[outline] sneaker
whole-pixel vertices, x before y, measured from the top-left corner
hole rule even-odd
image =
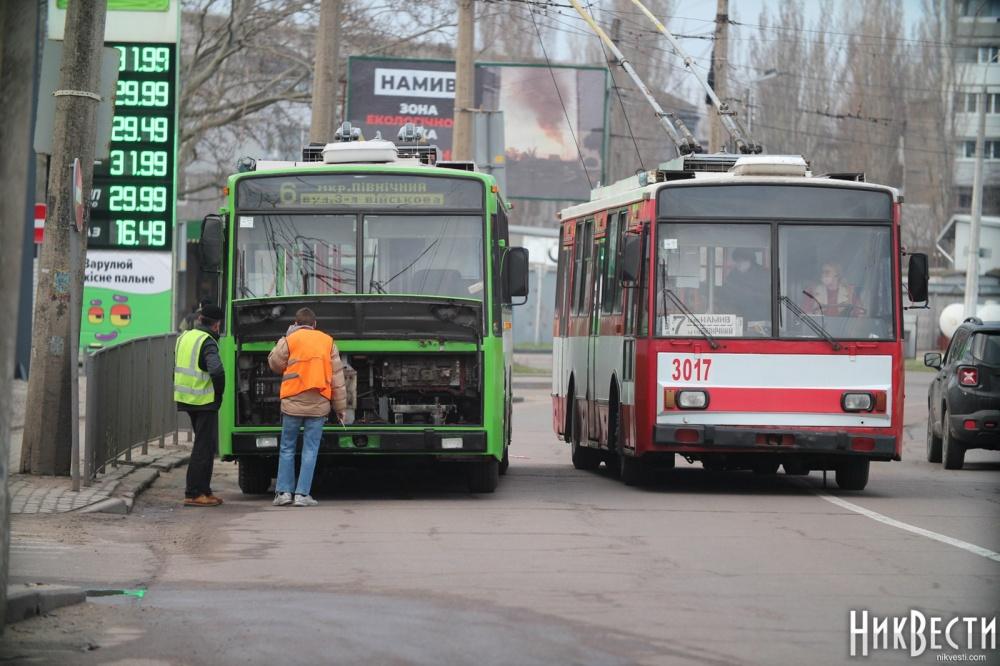
[[[293,501],[291,493],[286,492],[282,493],[277,493],[273,501],[273,506],[286,506],[292,504]]]
[[[222,503],[220,499],[207,495],[201,495],[195,498],[185,498],[184,502],[184,506],[199,507],[211,507],[218,506]]]
[[[304,495],[296,494],[294,501],[294,506],[302,507],[315,506],[319,503],[309,495]]]

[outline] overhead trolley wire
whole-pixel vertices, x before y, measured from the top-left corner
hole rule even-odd
[[[529,8],[529,14],[544,57],[567,124],[569,130],[574,142],[579,158],[582,167],[591,189],[595,186],[590,176],[582,151],[567,110],[543,40],[535,18],[534,10]]]

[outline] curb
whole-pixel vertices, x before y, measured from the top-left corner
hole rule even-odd
[[[126,475],[121,479],[112,496],[77,510],[78,513],[108,513],[122,515],[130,513],[136,497],[151,485],[160,476],[160,469],[151,466],[138,468]],[[172,462],[166,469],[171,469],[187,461],[189,457],[184,457],[163,462],[164,466]]]
[[[6,610],[6,623],[9,624],[47,613],[59,608],[80,603],[86,600],[86,592],[80,588],[68,586],[38,584],[36,585],[12,585],[7,587]]]

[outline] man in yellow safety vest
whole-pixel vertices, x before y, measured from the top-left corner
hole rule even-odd
[[[206,304],[200,310],[194,328],[183,332],[177,338],[175,349],[174,398],[179,410],[187,412],[191,420],[194,440],[187,473],[184,505],[198,507],[219,506],[223,501],[214,495],[210,485],[218,443],[218,415],[225,384],[224,370],[219,355],[217,342],[223,317],[223,310],[214,304]]]
[[[343,422],[346,410],[347,396],[344,374],[340,356],[332,337],[316,329],[316,316],[310,308],[301,308],[296,313],[295,322],[278,342],[268,357],[269,367],[276,373],[282,374],[281,391],[282,430],[274,506],[313,506],[317,504],[310,493],[323,427],[332,406],[339,420]],[[295,453],[300,428],[303,428],[303,443],[298,482],[295,477]]]

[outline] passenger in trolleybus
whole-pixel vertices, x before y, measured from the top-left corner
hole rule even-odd
[[[663,226],[658,250],[657,331],[662,336],[699,336],[701,328],[718,337],[769,337],[772,333],[771,315],[772,287],[770,267],[770,230],[764,225],[714,223],[710,225],[679,224]]]
[[[770,318],[770,272],[757,262],[757,250],[740,246],[731,252],[733,267],[719,291],[719,300],[718,311],[738,314],[749,327],[755,327],[761,332],[766,334],[767,323]]]

